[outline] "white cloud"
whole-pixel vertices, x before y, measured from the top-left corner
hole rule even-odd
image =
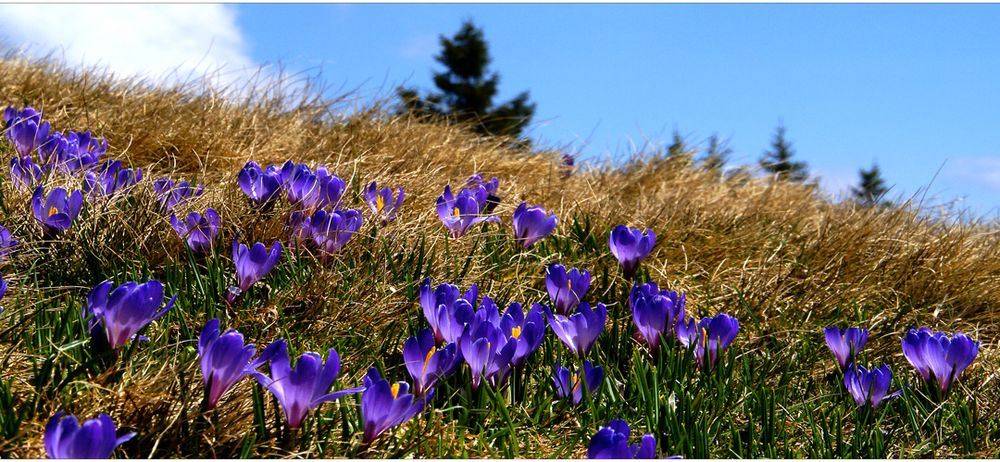
[[[55,52],[55,57],[64,59],[69,66],[90,65],[106,66],[119,75],[141,75],[157,81],[186,81],[210,72],[223,82],[232,82],[257,69],[249,55],[245,41],[237,25],[235,8],[227,5],[195,4],[104,4],[97,5],[77,4],[0,5],[0,35],[7,44],[26,51],[29,55],[38,56]]]

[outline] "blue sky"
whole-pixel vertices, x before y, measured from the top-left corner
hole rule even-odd
[[[714,132],[730,140],[735,163],[753,163],[767,147],[776,125],[782,120],[798,154],[834,193],[856,182],[858,168],[878,161],[895,194],[909,196],[934,180],[928,196],[936,204],[960,198],[960,204],[982,214],[997,216],[1000,169],[1000,38],[1000,5],[414,5],[201,5],[220,18],[186,25],[207,14],[157,12],[162,24],[174,24],[185,40],[156,45],[163,53],[185,44],[190,62],[194,56],[245,65],[280,64],[290,71],[322,72],[322,79],[333,89],[358,87],[364,99],[388,95],[398,83],[429,89],[440,34],[452,35],[468,17],[484,29],[493,57],[493,68],[501,73],[501,100],[527,89],[538,108],[530,135],[548,146],[568,146],[589,159],[622,158],[647,143],[666,144],[675,128],[697,145]],[[96,41],[88,53],[101,57]],[[158,62],[172,62],[161,52]],[[120,29],[114,46],[122,46]],[[115,57],[102,59],[116,66]]]

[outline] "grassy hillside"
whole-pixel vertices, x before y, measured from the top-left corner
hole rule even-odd
[[[87,419],[104,412],[136,437],[120,446],[118,457],[361,456],[378,457],[579,457],[598,427],[617,417],[627,420],[635,433],[653,432],[660,454],[690,457],[998,456],[1000,442],[997,340],[1000,322],[1000,240],[994,224],[958,224],[932,220],[907,206],[871,209],[827,202],[809,187],[741,176],[729,179],[650,153],[618,166],[582,168],[565,177],[558,152],[512,152],[503,140],[482,139],[460,128],[396,117],[376,107],[344,118],[343,105],[272,86],[238,89],[242,100],[194,84],[165,89],[89,71],[70,71],[50,64],[8,59],[0,63],[0,103],[41,109],[55,130],[91,131],[109,140],[108,157],[142,168],[145,177],[128,197],[111,204],[87,204],[70,230],[56,239],[44,239],[28,205],[31,192],[13,186],[7,167],[14,149],[4,140],[0,221],[21,243],[0,269],[9,286],[0,316],[0,355],[4,390],[0,390],[0,452],[18,457],[44,457],[43,432],[49,417],[59,410]],[[214,412],[203,412],[197,338],[206,321],[216,316],[261,347],[282,336],[293,352],[338,350],[344,368],[337,387],[360,386],[366,370],[374,365],[391,381],[410,380],[399,354],[405,339],[427,326],[417,298],[423,278],[467,288],[473,283],[500,305],[546,303],[545,266],[554,262],[591,271],[594,278],[586,301],[608,305],[609,321],[590,360],[605,367],[605,382],[581,410],[555,400],[551,364],[573,362],[569,351],[551,334],[507,387],[472,393],[465,368],[438,387],[432,404],[416,419],[381,437],[370,448],[362,445],[357,396],[320,406],[301,433],[287,430],[269,394],[247,377],[224,397]],[[289,242],[283,223],[292,206],[283,200],[267,215],[254,209],[236,184],[236,172],[250,159],[263,165],[288,161],[327,166],[347,183],[346,206],[366,213],[363,229],[326,265],[310,254],[287,251],[278,267],[231,308],[222,297],[235,278],[229,247],[238,233],[242,242]],[[629,287],[608,247],[608,232],[619,223],[656,230],[657,245],[643,264],[638,278],[686,294],[688,314],[700,317],[726,312],[740,319],[741,329],[718,371],[700,373],[681,348],[667,348],[653,358],[632,336]],[[106,279],[119,283],[160,279],[178,305],[143,331],[149,342],[130,342],[117,358],[98,355],[79,313],[90,289]],[[926,396],[915,372],[901,354],[900,341],[908,326],[965,332],[982,343],[978,357],[942,404]],[[885,403],[873,417],[860,414],[846,395],[820,329],[832,324],[872,329],[864,355],[871,364],[887,362],[904,394]],[[178,211],[217,209],[223,225],[213,257],[195,259],[170,226],[170,216],[157,209],[151,182],[162,176],[204,183],[205,193]],[[473,173],[499,178],[500,224],[486,224],[452,240],[435,214],[435,201],[447,183],[457,188]],[[513,243],[510,216],[521,201],[545,207],[560,218],[555,232],[526,252]],[[406,196],[397,220],[383,227],[371,218],[360,191],[374,179],[382,186],[403,186]],[[79,177],[53,176],[47,187],[80,188]],[[878,433],[860,419],[878,419]]]

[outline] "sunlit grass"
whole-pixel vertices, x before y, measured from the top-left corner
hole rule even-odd
[[[527,153],[509,150],[502,141],[480,139],[457,128],[415,122],[374,109],[341,121],[328,116],[338,108],[308,97],[294,102],[273,91],[259,99],[230,103],[218,92],[200,88],[154,89],[96,74],[10,60],[0,64],[0,85],[10,104],[35,104],[59,127],[91,130],[110,139],[109,156],[143,167],[145,177],[129,197],[107,205],[86,205],[68,233],[47,241],[33,220],[26,193],[0,174],[0,220],[22,243],[0,269],[10,283],[0,320],[0,454],[40,457],[46,419],[59,409],[84,418],[109,413],[122,430],[139,433],[117,452],[128,457],[580,457],[593,434],[611,419],[625,419],[635,435],[653,433],[661,456],[710,457],[986,457],[1000,452],[1000,394],[997,390],[997,308],[1000,304],[1000,245],[994,223],[947,223],[904,205],[886,210],[826,202],[811,188],[738,176],[727,179],[650,154],[621,166],[579,171],[563,180],[556,152]],[[241,380],[212,411],[205,412],[196,338],[207,320],[217,317],[261,348],[282,337],[291,355],[337,348],[344,368],[337,387],[358,386],[368,367],[377,367],[389,381],[409,380],[401,355],[404,340],[427,326],[417,299],[424,278],[465,288],[474,282],[499,305],[549,303],[544,283],[545,266],[553,261],[592,272],[587,302],[608,306],[608,323],[588,359],[605,370],[604,382],[577,406],[556,397],[552,366],[582,363],[550,332],[541,346],[502,388],[472,391],[467,367],[439,384],[432,402],[419,416],[364,447],[359,395],[322,405],[299,430],[289,430],[271,394],[249,379]],[[229,307],[224,300],[225,289],[236,282],[229,246],[238,233],[244,243],[286,241],[287,202],[259,214],[235,185],[236,170],[249,158],[264,164],[289,159],[328,166],[346,182],[345,207],[363,210],[366,224],[326,265],[310,251],[288,249],[276,268]],[[740,319],[740,333],[712,372],[696,369],[693,354],[668,337],[656,355],[635,339],[627,295],[633,281],[625,280],[607,246],[610,228],[621,223],[655,229],[659,242],[636,277],[688,295],[688,316],[732,315]],[[168,295],[178,293],[177,306],[141,332],[150,341],[130,342],[115,355],[91,341],[81,312],[88,290],[105,279],[119,283],[160,279]],[[932,396],[901,354],[899,341],[908,326],[967,332],[983,344],[978,358],[947,397]],[[872,412],[855,407],[820,330],[831,324],[869,327],[872,336],[860,359],[863,364],[888,363],[893,371],[892,390],[904,390]],[[218,209],[223,228],[210,256],[194,256],[177,236],[153,197],[151,182],[162,175],[203,181],[207,191],[176,211]],[[434,212],[434,200],[447,182],[456,187],[475,172],[500,178],[500,224],[478,225],[460,239],[450,239]],[[554,233],[526,251],[514,242],[509,219],[520,200],[546,207],[560,218]],[[360,194],[371,180],[407,191],[397,220],[384,226],[371,218]],[[78,181],[54,175],[47,187],[80,188]],[[12,149],[1,141],[5,162]]]

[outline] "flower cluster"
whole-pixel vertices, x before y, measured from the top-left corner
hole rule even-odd
[[[601,427],[591,440],[587,453],[587,458],[592,459],[651,459],[656,457],[656,438],[648,432],[641,438],[641,442],[629,445],[629,440],[631,431],[629,426],[624,420],[611,420],[606,426]]]
[[[136,185],[142,178],[141,169],[127,169],[122,167],[121,160],[107,160],[95,172],[89,171],[85,173],[83,192],[93,198],[115,198],[120,196]]]
[[[717,363],[719,354],[730,346],[739,331],[739,323],[737,319],[725,313],[712,317],[702,318],[697,324],[693,317],[684,322],[682,318],[675,328],[675,335],[682,345],[693,349],[699,368],[713,369]]]
[[[51,172],[57,172],[68,175],[89,172],[98,166],[101,157],[108,149],[107,139],[97,139],[88,132],[80,133],[69,131],[64,134],[60,132],[52,132],[50,123],[43,120],[43,113],[29,106],[19,110],[9,106],[4,113],[4,124],[5,136],[13,146],[17,154],[11,161],[11,176],[17,186],[26,189],[33,189],[42,181],[42,177]],[[39,159],[36,163],[34,155]]]
[[[206,255],[211,253],[217,236],[221,228],[221,222],[218,213],[212,208],[208,208],[204,214],[194,211],[190,212],[183,220],[178,218],[175,213],[171,215],[171,225],[180,238],[184,240],[193,253],[200,255]]]
[[[931,389],[945,396],[955,381],[977,356],[980,344],[961,332],[949,337],[946,333],[933,331],[927,328],[909,330],[901,340],[902,350],[905,357]],[[858,354],[866,344],[869,333],[867,329],[855,328],[841,329],[837,327],[827,327],[824,331],[827,344],[837,360],[839,366],[844,373],[844,386],[859,406],[869,405],[876,409],[884,399],[899,395],[900,391],[888,394],[892,379],[892,372],[886,364],[870,370],[856,363]]]
[[[643,341],[649,346],[650,350],[655,352],[660,347],[661,337],[670,337],[679,323],[685,318],[685,298],[684,294],[659,289],[655,283],[651,282],[633,287],[629,299],[635,324]]]
[[[946,333],[934,331],[927,328],[910,329],[902,339],[902,349],[905,357],[918,372],[922,379],[930,385],[935,386],[942,394],[946,394],[950,389],[953,383],[975,359],[978,354],[980,343],[960,332],[949,337]]]
[[[556,361],[551,371],[555,397],[576,405],[600,394],[606,368],[591,362],[607,345],[599,343],[609,319],[608,306],[593,299],[590,271],[549,263],[543,277],[550,304],[510,302],[504,311],[474,283],[464,293],[455,285],[423,280],[418,297],[427,326],[405,340],[400,354],[410,381],[392,382],[372,366],[358,386],[336,386],[341,370],[340,354],[332,347],[324,355],[306,350],[293,361],[287,341],[279,338],[260,351],[233,327],[223,331],[220,319],[209,319],[196,342],[204,392],[203,410],[213,410],[248,376],[274,396],[289,428],[298,430],[322,404],[352,394],[361,394],[362,445],[369,445],[386,432],[416,417],[433,401],[436,389],[466,366],[472,392],[503,387],[513,377],[521,377],[550,328],[572,357],[570,364]],[[117,200],[129,194],[142,180],[142,170],[124,167],[120,160],[100,160],[108,145],[87,133],[53,132],[41,113],[29,107],[22,110],[8,108],[4,115],[5,136],[16,152],[9,170],[16,186],[32,190],[31,211],[47,238],[66,232],[81,213],[84,203]],[[290,161],[265,167],[249,160],[237,174],[236,182],[257,214],[285,213],[290,247],[316,249],[324,262],[340,252],[365,223],[361,210],[345,208],[353,198],[368,204],[371,221],[385,226],[399,218],[405,191],[368,183],[359,198],[345,197],[347,184],[322,164],[314,168]],[[632,286],[627,299],[637,339],[653,357],[671,345],[690,348],[703,375],[714,374],[723,352],[733,344],[741,328],[738,319],[725,313],[698,319],[688,316],[685,293],[661,289],[655,282],[645,281],[638,267],[657,245],[655,232],[618,225],[609,233],[609,248]],[[174,308],[177,295],[168,298],[162,283],[155,279],[118,285],[106,280],[89,290],[81,314],[95,345],[110,348],[115,359],[129,341],[149,339],[139,335]],[[951,335],[923,328],[910,330],[902,339],[903,354],[932,389],[945,395],[975,359],[981,345],[961,332]],[[152,183],[153,195],[178,236],[202,262],[218,256],[213,252],[224,228],[216,209],[185,210],[190,202],[203,194],[203,185],[162,177]],[[869,337],[868,329],[829,327],[823,333],[843,375],[844,386],[858,407],[878,408],[883,401],[901,393],[889,393],[893,376],[887,364],[869,369],[857,361]],[[135,433],[119,436],[109,415],[82,422],[58,411],[46,425],[44,445],[49,457],[108,457]],[[459,239],[478,223],[498,222],[498,180],[474,175],[455,194],[448,184],[435,204],[438,215],[452,239]],[[286,249],[279,240],[242,244],[238,233],[232,239],[233,286],[227,290],[226,300],[232,308],[237,298],[278,268]],[[624,420],[612,420],[595,433],[586,452],[589,458],[656,458],[656,438],[649,432],[630,445],[631,429]],[[543,207],[519,203],[512,215],[513,242],[527,250],[554,232],[559,220]],[[82,192],[42,185],[51,173],[82,176]],[[0,225],[0,262],[10,256],[20,243]],[[0,275],[0,299],[9,285]],[[273,207],[283,201],[287,209]]]
[[[176,182],[168,177],[162,177],[153,182],[154,194],[160,206],[164,211],[169,212],[185,204],[191,199],[195,198],[203,194],[204,190],[204,186],[200,184],[194,185],[187,181],[182,181]]]
[[[10,176],[14,185],[24,190],[33,191],[31,202],[32,212],[44,235],[51,238],[68,230],[81,212],[84,194],[91,199],[117,199],[128,193],[143,177],[140,169],[124,168],[119,160],[100,161],[108,148],[107,139],[93,137],[89,132],[53,132],[50,123],[43,120],[43,113],[29,106],[20,110],[8,106],[4,113],[4,134],[16,152],[10,163]],[[45,194],[44,181],[52,172],[70,176],[83,173],[82,193],[78,190],[70,192],[63,188],[55,188]]]

